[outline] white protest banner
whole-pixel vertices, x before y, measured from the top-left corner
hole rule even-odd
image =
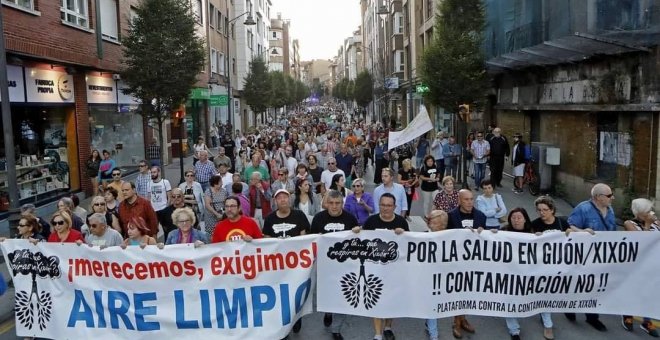
[[[398,131],[389,132],[388,137],[388,150],[394,149],[398,146],[406,143],[416,138],[433,129],[433,123],[432,123],[424,105],[420,105],[419,112],[415,118],[409,123],[405,129]]]
[[[660,305],[648,302],[657,300],[655,288],[660,284],[657,262],[660,257],[660,232],[603,232],[592,235],[585,232],[571,233],[568,237],[562,232],[551,232],[538,236],[526,233],[484,231],[480,234],[466,230],[455,230],[427,233],[407,232],[397,236],[391,231],[379,231],[345,232],[327,234],[318,239],[318,283],[317,306],[319,311],[383,318],[405,317],[424,318],[437,318],[463,314],[505,317],[522,317],[544,312],[577,312],[660,317]]]
[[[315,257],[314,235],[282,240],[256,240],[250,243],[236,242],[208,245],[195,248],[191,245],[167,246],[162,250],[152,245],[143,249],[131,247],[125,250],[115,247],[103,249],[68,244],[40,243],[36,246],[21,240],[6,240],[0,244],[15,285],[17,335],[62,339],[220,339],[280,339],[286,336],[297,319],[312,310],[310,294],[315,285],[312,274]]]

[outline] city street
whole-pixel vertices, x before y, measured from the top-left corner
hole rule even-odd
[[[576,322],[571,322],[566,319],[563,314],[553,314],[553,320],[556,339],[584,340],[589,339],[651,339],[638,326],[640,320],[636,320],[634,332],[630,333],[621,328],[621,316],[604,315],[600,317],[609,330],[605,333],[598,332],[584,322],[584,316],[579,314]],[[463,338],[476,340],[509,339],[509,337],[504,319],[492,317],[469,316],[469,320],[477,330],[475,334],[464,333]],[[323,327],[323,313],[314,313],[303,317],[303,325],[300,333],[291,335],[288,339],[332,339],[328,328]],[[405,318],[395,320],[393,329],[397,339],[421,340],[426,338],[424,320]],[[373,335],[372,321],[368,318],[355,316],[349,316],[341,332],[346,339],[372,339]],[[534,197],[526,193],[519,195],[513,194],[510,189],[511,180],[505,180],[500,191],[508,208],[519,206],[523,207],[530,211],[530,215],[534,215],[533,204]],[[522,339],[542,339],[543,327],[538,316],[520,319]],[[422,201],[414,201],[412,210],[413,220],[410,228],[415,231],[425,231],[425,227],[421,218]],[[15,335],[14,324],[15,319],[11,318],[0,324],[0,340],[21,339]],[[451,332],[452,318],[439,319],[440,339],[453,339]],[[179,177],[179,162],[176,158],[171,165],[166,166],[166,176],[174,185],[178,183]],[[565,201],[557,200],[558,215],[567,215],[571,208]],[[366,177],[368,183],[367,190],[373,193],[372,173]],[[186,158],[184,164],[186,169],[192,165],[192,158]],[[13,294],[13,290],[9,290],[8,294]],[[410,289],[415,289],[412,283]]]

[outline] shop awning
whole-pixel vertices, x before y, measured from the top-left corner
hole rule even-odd
[[[486,62],[488,71],[492,73],[499,73],[514,70],[520,70],[532,67],[547,66],[581,62],[595,57],[617,55],[636,52],[648,52],[647,47],[656,44],[658,40],[648,39],[632,39],[632,35],[628,36],[621,34],[614,36],[599,36],[583,33],[574,33],[576,34],[555,39],[533,46],[517,50],[491,59]]]

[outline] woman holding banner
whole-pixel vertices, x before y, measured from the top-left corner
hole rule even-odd
[[[511,210],[508,216],[508,225],[503,229],[506,231],[532,233],[532,224],[528,214],[524,208],[520,208],[519,207]],[[550,340],[554,339],[553,329],[553,325],[550,313],[541,313],[541,318],[544,328],[543,335],[544,339]],[[520,340],[520,326],[517,318],[505,317],[508,330],[512,340]]]

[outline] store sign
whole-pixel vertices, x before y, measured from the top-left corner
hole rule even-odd
[[[191,91],[190,98],[188,99],[195,100],[209,100],[210,98],[210,94],[209,89],[205,88],[193,88]]]
[[[212,107],[218,107],[227,106],[228,102],[228,96],[226,95],[210,95],[210,100],[209,105]]]
[[[32,103],[36,102],[45,103],[74,103],[74,90],[73,77],[67,73],[51,70],[47,70],[32,68],[26,68],[26,79],[27,101]]]
[[[7,65],[8,86],[10,102],[25,102],[25,97],[22,67],[10,65]]]
[[[116,104],[117,102],[116,84],[114,79],[106,77],[87,76],[87,100],[89,104]]]

